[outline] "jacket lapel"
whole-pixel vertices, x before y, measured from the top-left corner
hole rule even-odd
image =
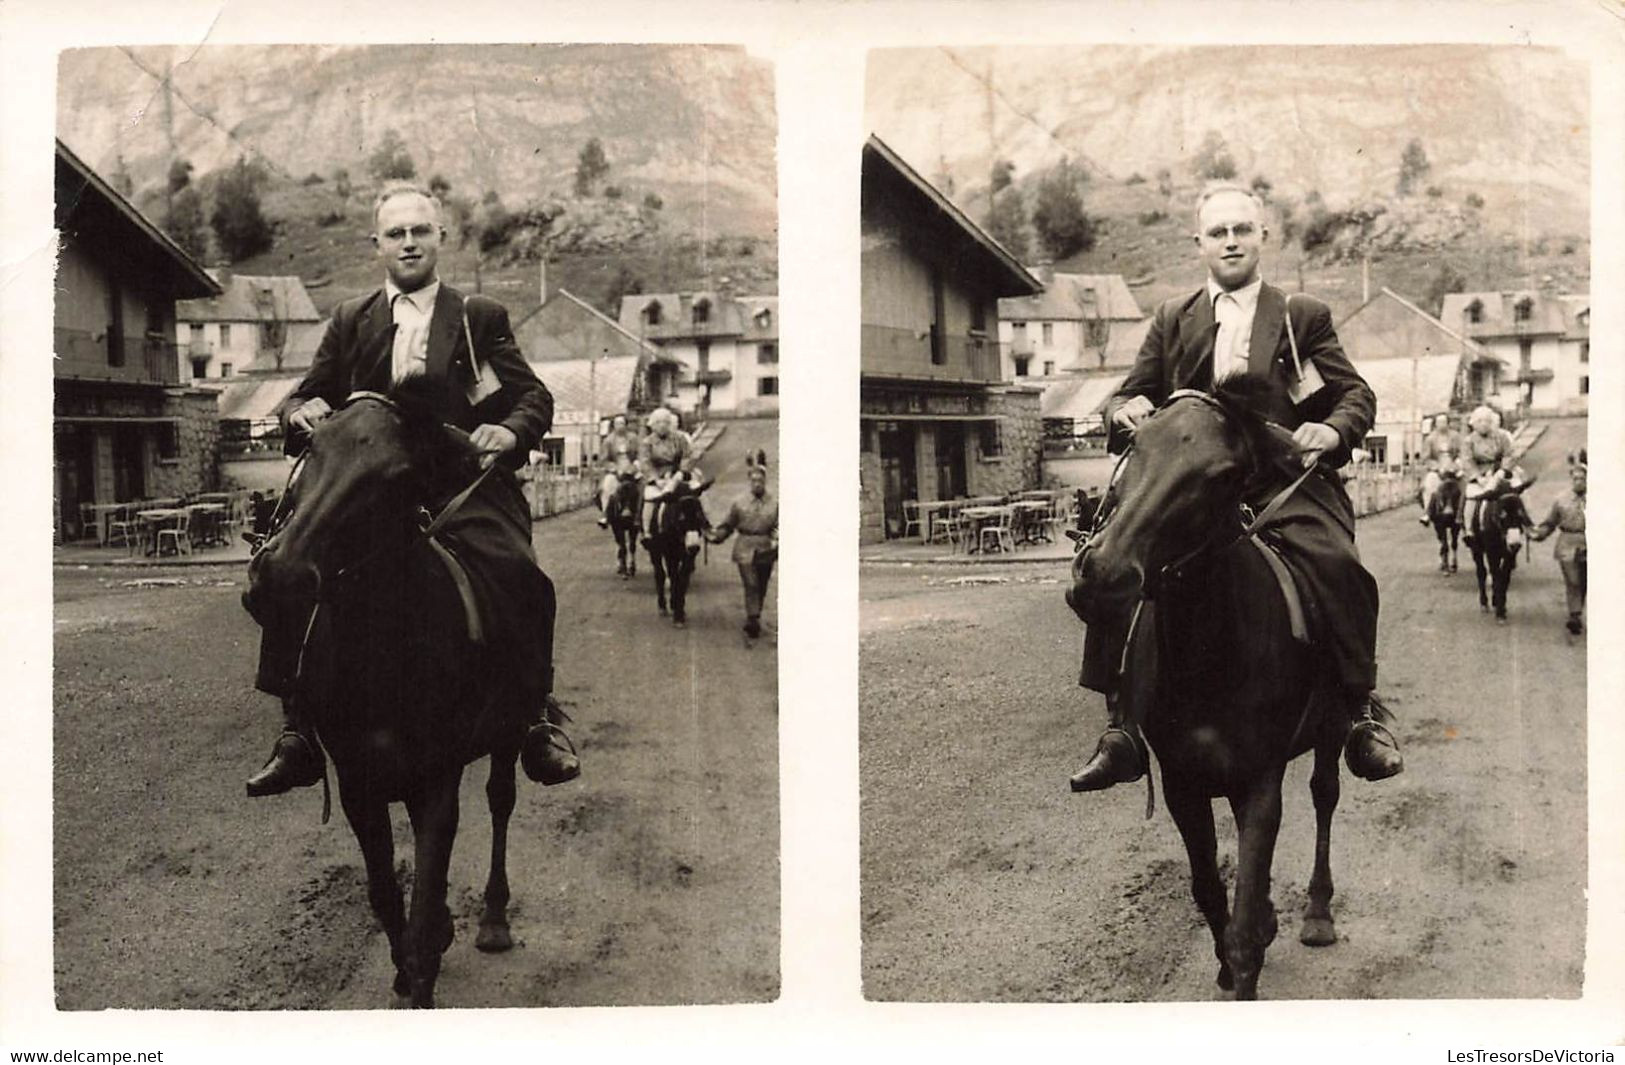
[[[1212,359],[1217,330],[1211,302],[1204,287],[1192,300],[1181,313],[1177,323],[1181,346],[1171,385],[1172,389],[1191,388],[1208,389],[1212,382]]]
[[[1248,371],[1255,375],[1267,377],[1271,372],[1277,349],[1282,338],[1282,329],[1286,311],[1286,301],[1282,291],[1264,283],[1260,289],[1249,344]]]
[[[392,359],[395,328],[387,294],[381,288],[362,312],[357,328],[356,348],[357,356],[353,364],[351,391],[387,391],[392,375]]]
[[[451,368],[461,340],[462,329],[463,297],[443,282],[437,294],[431,320],[426,359],[426,373],[431,379],[449,381]]]

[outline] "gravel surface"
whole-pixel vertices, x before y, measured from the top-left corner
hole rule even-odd
[[[1105,718],[1102,698],[1076,685],[1083,628],[1062,601],[1066,566],[979,567],[971,580],[963,567],[865,565],[861,572],[862,899],[865,995],[871,999],[954,1001],[1187,1001],[1219,998],[1211,939],[1189,896],[1188,867],[1176,828],[1162,807],[1146,822],[1144,783],[1089,795],[1071,795],[1065,780],[1088,756]],[[1295,931],[1312,863],[1314,827],[1306,757],[1289,767],[1272,893],[1284,919],[1261,976],[1260,996],[1275,999],[1577,997],[1582,989],[1586,907],[1586,645],[1563,632],[1563,592],[1550,542],[1535,547],[1513,576],[1507,626],[1480,613],[1468,554],[1456,576],[1439,574],[1435,540],[1408,508],[1362,520],[1358,540],[1382,590],[1379,691],[1400,716],[1406,771],[1375,785],[1345,777],[1331,844],[1339,943],[1326,949],[1301,946]],[[1585,421],[1557,422],[1523,463],[1545,479],[1529,491],[1536,519],[1566,482],[1562,455],[1584,441]],[[1223,803],[1217,806],[1225,875],[1233,880],[1234,825]]]
[[[259,632],[240,605],[241,568],[56,570],[54,863],[56,996],[59,1008],[318,1009],[383,1007],[391,1004],[388,947],[368,908],[361,857],[335,798],[333,822],[320,825],[320,787],[273,799],[247,800],[242,783],[264,760],[278,725],[274,701],[251,690]],[[449,902],[457,929],[436,990],[444,1007],[669,1004],[771,1000],[778,994],[777,614],[768,600],[769,637],[745,647],[738,576],[723,548],[696,572],[685,631],[657,616],[649,569],[629,583],[616,578],[613,541],[586,510],[537,524],[534,542],[560,593],[559,694],[572,715],[585,770],[577,782],[546,789],[522,779],[509,846],[514,951],[484,956],[472,948],[491,843],[482,760],[465,772]],[[776,421],[731,425],[702,465],[722,478],[706,499],[713,517],[743,484],[745,447],[775,449]],[[397,808],[396,833],[401,875],[410,879],[410,828]]]

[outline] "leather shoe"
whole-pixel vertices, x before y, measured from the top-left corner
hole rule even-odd
[[[1582,622],[1580,616],[1576,614],[1570,614],[1566,622],[1566,628],[1569,633],[1575,635],[1579,635],[1582,631]]]
[[[1400,773],[1403,768],[1403,760],[1396,741],[1386,727],[1371,719],[1356,721],[1351,729],[1345,744],[1345,760],[1351,772],[1359,778],[1370,781],[1382,780]]]
[[[1146,760],[1139,741],[1129,732],[1119,729],[1108,729],[1101,737],[1095,753],[1083,768],[1068,780],[1072,792],[1101,791],[1116,784],[1132,782],[1143,776],[1146,770]]]
[[[757,638],[761,635],[761,631],[759,623],[756,618],[750,618],[744,623],[743,630],[748,637]]]
[[[549,786],[566,782],[579,776],[581,768],[573,743],[559,725],[545,720],[529,727],[521,748],[521,765],[527,777],[533,781]]]
[[[299,732],[285,730],[277,739],[271,755],[264,767],[247,781],[246,788],[248,797],[261,797],[284,793],[294,788],[310,786],[322,780],[325,769],[325,758],[316,744]]]

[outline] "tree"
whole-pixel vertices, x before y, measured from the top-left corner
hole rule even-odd
[[[1055,260],[1064,259],[1093,246],[1096,226],[1085,212],[1079,187],[1082,182],[1069,160],[1064,159],[1042,177],[1038,186],[1035,206],[1032,213],[1032,224],[1040,240]]]
[[[429,178],[428,187],[432,194],[443,202],[447,199],[452,187],[448,179],[438,173]]]
[[[1465,199],[1466,206],[1473,209],[1482,209],[1485,205],[1485,201],[1479,193],[1475,192],[1469,192]]]
[[[170,165],[167,176],[167,189],[170,194],[178,193],[190,184],[193,165],[188,161],[182,158],[176,158]]]
[[[368,170],[377,181],[410,180],[416,176],[416,166],[401,136],[394,128],[386,130],[381,141],[368,160]]]
[[[195,187],[184,187],[174,193],[164,228],[175,242],[193,258],[203,260],[207,258],[208,248],[202,197]]]
[[[1431,170],[1431,164],[1419,139],[1413,138],[1406,146],[1401,155],[1399,176],[1396,191],[1399,196],[1409,196],[1416,187],[1422,183]]]
[[[664,205],[663,200],[659,195],[653,192],[648,192],[643,199],[643,207],[649,210],[654,211],[662,210]]]
[[[1273,185],[1264,175],[1255,175],[1250,184],[1250,189],[1260,201],[1266,203],[1270,202],[1271,195],[1273,191]]]
[[[1029,249],[1026,212],[1019,191],[1013,187],[1007,187],[993,197],[993,207],[988,219],[988,232],[1017,259],[1026,259]]]
[[[595,136],[587,141],[578,154],[578,164],[575,177],[575,192],[577,196],[590,196],[594,188],[609,172],[610,166],[601,143]]]
[[[1445,295],[1452,293],[1465,292],[1467,288],[1467,279],[1458,269],[1448,262],[1442,262],[1431,275],[1423,303],[1424,309],[1437,317],[1441,312]]]
[[[612,278],[601,306],[602,310],[612,318],[617,318],[620,312],[620,306],[624,296],[642,294],[644,290],[641,278],[628,268],[625,264],[621,264]]]
[[[1227,145],[1223,137],[1215,131],[1209,131],[1193,157],[1191,165],[1194,173],[1200,179],[1210,181],[1234,180],[1239,172],[1235,161],[1229,152]]]
[[[1171,170],[1167,168],[1160,168],[1156,174],[1156,178],[1159,194],[1166,200],[1171,200],[1173,192],[1173,184]]]
[[[347,169],[341,167],[333,170],[334,192],[343,199],[348,199],[352,190],[350,175]]]
[[[1011,185],[1015,168],[1010,161],[1001,159],[994,163],[990,177],[992,194],[996,197],[999,192]]]
[[[262,170],[240,157],[236,164],[219,179],[215,191],[215,206],[209,220],[221,249],[230,261],[235,263],[270,248],[273,242],[272,228],[262,213],[259,192]]]

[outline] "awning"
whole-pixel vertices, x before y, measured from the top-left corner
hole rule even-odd
[[[1098,415],[1102,407],[1117,391],[1126,377],[1126,373],[1109,375],[1074,377],[1053,381],[1045,386],[1041,402],[1041,417],[1047,419],[1068,419],[1079,421]]]
[[[257,380],[245,379],[234,381],[221,393],[218,408],[218,417],[223,420],[258,421],[272,418],[280,406],[299,384],[299,378],[280,378],[269,380]]]

